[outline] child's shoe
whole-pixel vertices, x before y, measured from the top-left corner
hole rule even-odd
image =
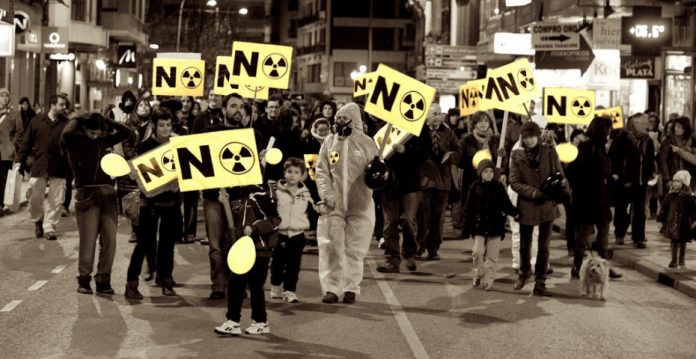
[[[272,285],[270,295],[271,299],[283,299],[283,290],[282,286],[278,285],[279,286]]]
[[[218,334],[228,335],[235,336],[241,335],[241,328],[239,323],[231,320],[226,320],[221,326],[217,327],[214,328],[214,332]]]
[[[472,285],[474,288],[478,288],[481,284],[481,278],[480,276],[476,276],[473,278]]]
[[[252,323],[245,331],[246,334],[257,335],[270,333],[270,328],[267,322],[258,322],[252,321]]]
[[[493,280],[488,279],[484,279],[481,284],[480,283],[479,289],[487,291],[491,290],[493,286]]]
[[[672,259],[669,264],[668,267],[671,268],[677,268],[677,261],[674,259]]]
[[[297,296],[294,292],[290,291],[285,291],[283,294],[283,301],[289,303],[298,303],[299,301],[298,297]]]

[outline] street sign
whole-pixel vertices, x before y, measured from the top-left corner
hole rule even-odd
[[[583,74],[584,74],[594,60],[595,56],[592,50],[584,37],[580,36],[580,46],[579,50],[549,51],[537,51],[534,57],[537,69],[580,69]]]
[[[464,66],[458,69],[446,69],[428,68],[426,71],[426,77],[429,79],[457,80],[471,80],[476,79],[477,75],[477,69],[473,67],[464,67]]]
[[[433,87],[440,93],[453,94],[457,94],[459,89],[458,86],[465,81],[477,78],[476,48],[468,46],[457,46],[425,44],[425,83]]]
[[[655,78],[655,58],[646,56],[621,56],[621,65],[620,78],[625,79],[651,79]]]
[[[547,51],[558,50],[579,50],[579,37],[578,30],[579,26],[576,24],[562,24],[554,22],[543,22],[532,25],[532,45],[535,50]]]
[[[454,94],[458,92],[459,87],[459,83],[455,81],[451,81],[439,79],[426,79],[425,82],[428,86],[435,88],[439,94]]]
[[[533,55],[534,51],[531,44],[531,34],[527,33],[517,33],[495,32],[493,39],[493,53],[498,54],[525,55]]]

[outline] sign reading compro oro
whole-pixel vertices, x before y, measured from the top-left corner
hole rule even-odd
[[[527,104],[533,99],[541,96],[541,88],[535,78],[534,73],[529,62],[525,57],[504,66],[489,71],[486,80],[485,88],[483,92],[483,96],[480,101],[480,109],[484,110],[493,108],[503,110],[515,112],[520,108],[520,105]]]
[[[153,68],[152,91],[153,95],[170,96],[191,96],[198,97],[203,96],[204,92],[205,66],[205,61],[201,60],[155,58],[153,61]]]
[[[595,91],[591,90],[582,90],[567,88],[544,88],[544,95],[543,112],[548,121],[553,123],[576,124],[584,125],[589,124],[594,116]]]
[[[268,99],[269,93],[269,88],[267,87],[251,85],[239,85],[230,82],[232,67],[233,69],[234,58],[229,56],[217,56],[214,86],[214,93],[224,96],[232,93],[236,93],[245,98]]]
[[[176,151],[177,176],[181,191],[192,191],[216,188],[261,184],[262,180],[261,169],[253,129],[237,129],[224,131],[210,132],[202,134],[174,137],[170,140],[172,148]]]
[[[285,89],[289,88],[289,81],[291,72],[292,56],[293,48],[288,46],[254,43],[234,41],[232,51],[232,75],[230,81],[235,84],[260,86],[272,88]]]
[[[428,112],[436,93],[435,89],[395,70],[381,63],[376,72],[375,83],[367,99],[365,111],[410,133],[419,136]]]
[[[176,184],[177,174],[177,168],[175,162],[175,153],[172,149],[170,143],[166,143],[156,148],[129,161],[131,169],[131,175],[137,182],[142,191],[149,196],[151,196],[166,190]]]
[[[619,129],[624,127],[624,122],[622,110],[622,106],[617,106],[612,108],[602,109],[595,109],[594,116],[597,117],[601,116],[609,118],[612,120],[612,129]]]

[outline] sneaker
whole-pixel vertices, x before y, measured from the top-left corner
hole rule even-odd
[[[409,258],[408,257],[406,266],[409,271],[416,271],[417,269],[415,258]]]
[[[388,261],[383,264],[379,266],[378,265],[377,271],[381,273],[399,273],[400,271],[399,266],[398,266],[393,263],[389,261]]]
[[[266,334],[270,333],[270,328],[267,322],[258,322],[252,321],[252,323],[245,331],[246,334],[255,335]]]
[[[646,245],[644,241],[638,241],[640,242],[635,242],[634,245],[636,248],[641,249],[645,249],[646,247]]]
[[[615,242],[616,245],[624,245],[624,237],[616,237]]]
[[[209,240],[206,238],[199,241],[200,245],[209,245]]]
[[[353,292],[348,291],[344,293],[343,303],[348,304],[355,304],[356,294]]]
[[[383,237],[379,239],[378,244],[378,248],[381,249],[385,249],[385,241]]]
[[[279,286],[272,285],[271,288],[270,295],[271,299],[283,299],[283,290],[282,286],[278,285]]]
[[[283,294],[283,301],[289,303],[299,303],[299,300],[297,296],[294,292],[290,291],[285,291]]]
[[[545,285],[536,284],[532,292],[533,297],[534,296],[547,297],[551,297],[553,296],[551,292],[549,292]]]
[[[478,288],[481,283],[481,277],[475,276],[472,281],[472,285],[474,288]]]
[[[43,224],[40,220],[39,222],[35,222],[35,235],[37,239],[43,238],[44,237]]]
[[[338,298],[336,294],[331,292],[326,292],[326,293],[322,299],[322,302],[330,304],[339,302],[338,301]]]
[[[516,290],[519,290],[523,288],[527,281],[529,277],[526,275],[520,274],[514,286],[515,291]]]
[[[214,328],[214,332],[218,334],[236,336],[241,335],[241,328],[239,323],[231,320],[227,320],[220,326]]]
[[[427,260],[430,261],[437,261],[441,260],[441,258],[437,253],[435,254],[430,254],[427,256]]]
[[[50,232],[48,232],[45,234],[45,238],[48,240],[57,240],[57,236],[54,231],[53,233],[52,231]]]
[[[671,260],[668,266],[670,268],[677,268],[677,262],[675,260]]]
[[[212,300],[220,300],[225,298],[225,294],[221,291],[214,291],[209,295],[209,299]]]

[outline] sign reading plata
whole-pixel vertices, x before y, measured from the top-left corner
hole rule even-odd
[[[577,31],[579,26],[576,24],[562,24],[555,22],[543,22],[532,25],[532,45],[535,50],[549,51],[550,50],[579,50],[579,35]]]
[[[655,58],[646,56],[645,57],[637,56],[626,56],[621,58],[621,66],[620,77],[626,79],[651,79],[655,78]]]
[[[203,96],[204,90],[205,68],[205,62],[202,60],[180,59],[171,59],[155,58],[153,61],[153,79],[152,94],[166,96],[191,96],[198,97]]]

